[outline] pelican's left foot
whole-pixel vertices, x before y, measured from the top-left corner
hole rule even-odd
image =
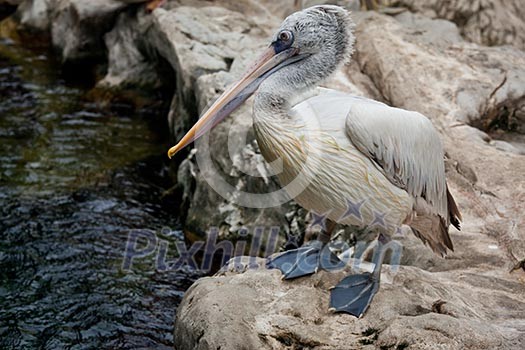
[[[314,241],[306,245],[297,249],[287,251],[276,256],[268,258],[267,267],[271,269],[279,269],[283,274],[283,279],[291,279],[315,273],[320,269],[329,270],[344,269],[345,263],[338,258],[335,254],[331,252],[328,246],[319,241]]]
[[[381,233],[377,241],[377,246],[374,251],[373,262],[375,266],[372,273],[366,273],[351,275],[346,277],[342,280],[331,290],[330,305],[330,309],[336,312],[345,312],[353,315],[359,318],[366,312],[374,296],[377,292],[379,288],[382,264],[384,259],[385,253],[388,249],[392,249],[390,246],[391,239]]]
[[[377,292],[379,288],[379,278],[373,273],[364,273],[362,274],[350,275],[341,280],[331,291],[330,304],[330,308],[336,312],[345,312],[353,315],[359,318],[363,315],[369,306],[374,296]]]

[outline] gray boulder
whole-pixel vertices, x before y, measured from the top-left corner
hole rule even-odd
[[[50,27],[53,16],[53,9],[57,7],[59,3],[59,0],[23,0],[17,3],[18,7],[15,16],[22,29],[28,29],[40,31],[48,31]]]
[[[128,88],[135,89],[139,88],[154,89],[159,87],[163,80],[170,79],[160,76],[160,62],[156,57],[154,48],[149,45],[146,39],[148,29],[152,26],[153,20],[151,16],[145,14],[143,10],[130,9],[123,12],[118,16],[112,29],[104,35],[104,42],[107,49],[108,70],[106,75],[102,80],[97,83],[98,87],[119,89]]]
[[[124,8],[126,4],[113,0],[91,0],[87,2],[83,0],[61,0],[57,6],[53,7],[53,14],[51,24],[51,32],[53,45],[58,49],[64,62],[77,62],[89,58],[104,57],[105,52],[105,48],[103,40],[103,35],[113,27],[118,11]]]
[[[201,278],[189,289],[179,308],[174,338],[178,350],[231,349],[498,349],[522,349],[525,345],[525,304],[523,300],[525,293],[522,282],[492,274],[477,274],[469,269],[460,269],[450,272],[427,272],[415,267],[401,267],[395,272],[386,265],[382,277],[383,283],[367,314],[361,320],[347,314],[333,314],[328,310],[329,289],[349,272],[329,273],[322,271],[312,276],[292,281],[282,281],[280,271],[259,269],[239,274],[227,272],[220,276]]]
[[[60,54],[63,62],[78,62],[86,59],[105,58],[105,48],[103,38],[104,34],[113,28],[115,20],[120,11],[130,4],[127,2],[112,0],[21,0],[15,14],[21,30],[33,30],[50,33],[53,44]]]
[[[397,0],[389,2],[391,5],[406,6],[412,11],[420,13],[430,18],[442,18],[453,22],[457,24],[462,34],[468,40],[480,44],[492,46],[495,45],[512,45],[521,49],[525,49],[525,9],[521,0],[454,0],[450,1],[430,0]]]

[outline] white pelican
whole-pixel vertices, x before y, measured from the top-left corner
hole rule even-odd
[[[256,91],[253,118],[257,141],[264,157],[271,165],[275,159],[281,159],[282,171],[277,175],[282,185],[289,185],[297,178],[302,178],[291,189],[292,195],[301,206],[328,219],[329,223],[325,233],[330,234],[335,222],[375,229],[379,234],[380,242],[384,242],[403,224],[409,225],[415,234],[435,252],[444,256],[453,246],[447,231],[450,223],[459,229],[460,213],[447,187],[444,168],[444,152],[440,138],[429,119],[418,113],[396,108],[368,99],[318,87],[316,86],[349,59],[353,50],[353,24],[347,11],[339,6],[320,5],[296,12],[285,19],[267,49],[239,81],[224,92],[182,139],[179,143],[168,151],[169,158],[210,129],[234,110]],[[374,259],[375,266],[374,273],[354,274],[346,277],[332,290],[330,305],[336,311],[347,312],[359,317],[365,312],[379,286],[380,269],[384,254],[379,253],[383,244],[379,243]],[[341,266],[333,254],[323,254],[322,244],[317,243],[284,253],[270,259],[268,266],[281,269],[286,279],[314,273],[318,267],[328,269]]]

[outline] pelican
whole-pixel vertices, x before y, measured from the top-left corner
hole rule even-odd
[[[320,83],[350,59],[354,45],[353,23],[348,12],[344,8],[322,4],[292,14],[284,20],[268,47],[239,81],[226,90],[177,144],[167,152],[170,158],[221,121],[256,91],[253,110],[253,121],[257,141],[262,154],[270,166],[280,163],[279,181],[302,207],[328,219],[323,237],[329,237],[336,223],[373,229],[378,235],[378,244],[373,260],[375,267],[372,273],[352,274],[344,278],[331,290],[330,307],[337,312],[345,312],[361,318],[378,289],[385,244],[401,225],[408,225],[416,235],[436,253],[443,256],[454,249],[447,229],[451,223],[459,230],[461,215],[447,186],[444,167],[444,150],[438,133],[428,118],[419,113],[392,107],[373,100],[319,87]],[[320,268],[326,269],[339,268],[341,264],[337,257],[323,249],[326,238],[270,258],[267,266],[281,270],[285,279],[295,278],[316,272]]]

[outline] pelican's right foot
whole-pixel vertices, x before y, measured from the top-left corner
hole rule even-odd
[[[345,263],[338,258],[335,254],[330,251],[329,247],[318,241],[313,242],[297,249],[287,251],[272,257],[268,258],[267,267],[271,269],[279,269],[283,274],[283,279],[291,279],[315,273],[320,269],[329,270],[344,269]]]
[[[373,262],[375,266],[372,273],[366,273],[350,275],[341,280],[331,291],[330,304],[330,308],[336,312],[345,312],[353,315],[359,318],[366,312],[379,288],[382,264],[384,259],[385,253],[388,249],[392,249],[390,238],[380,234],[378,240],[378,244],[374,252]]]
[[[345,312],[360,318],[368,308],[379,288],[379,277],[377,274],[363,273],[348,276],[341,281],[331,290],[330,307],[334,312]]]

